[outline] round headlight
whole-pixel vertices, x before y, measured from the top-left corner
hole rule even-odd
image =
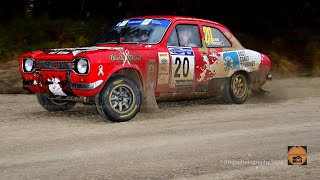
[[[88,68],[88,62],[86,60],[82,59],[80,59],[77,63],[77,69],[79,73],[83,74],[87,72]]]
[[[25,60],[24,65],[24,69],[29,72],[33,69],[33,60],[29,58]]]

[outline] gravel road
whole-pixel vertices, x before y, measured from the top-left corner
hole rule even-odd
[[[316,179],[320,177],[320,78],[292,78],[290,79],[274,79],[271,85],[265,88],[269,92],[262,95],[252,95],[247,103],[240,105],[233,105],[219,104],[209,100],[201,100],[159,103],[160,111],[155,113],[139,113],[132,121],[121,123],[105,123],[93,106],[86,106],[79,104],[73,109],[67,112],[54,113],[45,111],[38,104],[34,95],[0,94],[0,179],[55,179],[195,179]],[[289,145],[298,146],[303,145],[308,147],[308,165],[302,166],[287,166],[287,149]]]

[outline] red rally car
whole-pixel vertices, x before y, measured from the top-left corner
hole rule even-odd
[[[121,122],[130,120],[139,112],[140,108],[149,108],[157,105],[156,102],[172,100],[221,96],[228,103],[242,104],[247,100],[250,90],[259,90],[264,83],[272,77],[270,73],[271,63],[269,58],[264,54],[243,47],[229,29],[220,23],[192,17],[170,16],[142,16],[122,20],[112,27],[98,39],[95,45],[90,47],[85,47],[39,50],[23,54],[20,58],[20,69],[23,80],[23,87],[36,94],[38,101],[43,108],[49,111],[63,111],[71,109],[78,102],[95,104],[99,113],[107,120]]]

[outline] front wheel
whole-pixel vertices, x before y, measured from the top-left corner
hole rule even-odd
[[[228,81],[223,91],[223,96],[226,103],[240,104],[244,103],[247,99],[249,95],[250,88],[249,87],[249,82],[247,74],[243,72],[237,72],[231,76]]]
[[[73,108],[76,104],[76,102],[72,101],[55,100],[49,99],[46,95],[37,93],[36,96],[40,105],[45,109],[49,111],[66,111]]]
[[[135,81],[125,76],[116,76],[111,78],[103,88],[96,98],[96,104],[98,112],[107,120],[110,120],[114,122],[121,122],[128,121],[134,117],[138,112],[140,108],[141,104],[141,95],[140,90],[138,86]]]

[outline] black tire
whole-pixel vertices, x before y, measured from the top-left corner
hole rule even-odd
[[[137,83],[133,80],[125,76],[118,75],[111,78],[96,97],[96,104],[98,112],[106,119],[104,120],[109,120],[113,122],[123,122],[131,120],[138,112],[140,110],[141,102],[141,93]]]
[[[40,105],[45,109],[48,111],[66,111],[72,109],[76,104],[77,103],[73,101],[53,100],[49,99],[46,95],[37,93],[36,96]]]
[[[242,72],[236,72],[229,78],[222,93],[224,101],[227,103],[234,104],[242,104],[248,99],[250,91],[250,86],[248,77],[246,73]]]

